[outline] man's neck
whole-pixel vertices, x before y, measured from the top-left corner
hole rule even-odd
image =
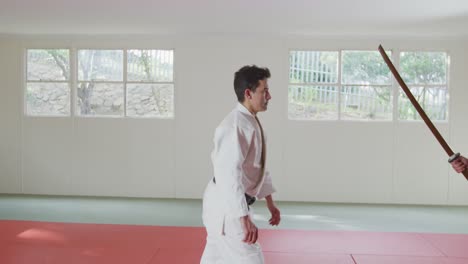
[[[256,113],[258,113],[254,111],[252,105],[251,107],[251,103],[250,105],[246,99],[242,104],[252,115],[256,116]]]

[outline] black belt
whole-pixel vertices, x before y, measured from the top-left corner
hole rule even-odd
[[[245,192],[245,197],[246,201],[249,206],[253,204],[256,200],[256,197],[251,196],[246,193]],[[213,178],[213,183],[217,184],[216,183],[216,181],[214,177]]]

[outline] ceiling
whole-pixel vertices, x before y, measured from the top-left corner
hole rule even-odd
[[[451,36],[468,35],[468,0],[308,0],[230,0],[111,0],[0,0],[0,34],[172,34],[177,35],[198,34],[262,34],[301,35],[403,35]]]

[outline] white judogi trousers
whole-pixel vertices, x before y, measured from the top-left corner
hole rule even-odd
[[[203,202],[203,222],[206,228],[207,236],[205,249],[200,264],[264,264],[264,259],[261,247],[258,243],[252,244],[248,244],[242,241],[245,236],[242,227],[240,219],[230,217],[225,212],[226,208],[222,202],[222,197],[218,192],[214,183],[210,182],[205,191]],[[250,212],[252,218],[252,210]]]

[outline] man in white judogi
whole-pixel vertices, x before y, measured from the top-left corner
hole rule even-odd
[[[216,129],[214,139],[214,149],[212,153],[212,161],[214,169],[214,178],[210,180],[204,194],[203,203],[203,222],[207,231],[207,240],[204,252],[200,264],[260,264],[265,263],[260,245],[256,243],[258,236],[258,230],[252,219],[252,210],[249,206],[257,199],[265,198],[271,215],[270,225],[278,225],[280,221],[280,212],[274,203],[272,196],[274,190],[269,172],[265,169],[266,151],[265,138],[262,127],[257,117],[258,112],[266,111],[268,102],[271,98],[267,81],[271,74],[267,68],[261,68],[254,66],[245,66],[235,73],[234,88],[239,102],[235,108],[230,112]]]

